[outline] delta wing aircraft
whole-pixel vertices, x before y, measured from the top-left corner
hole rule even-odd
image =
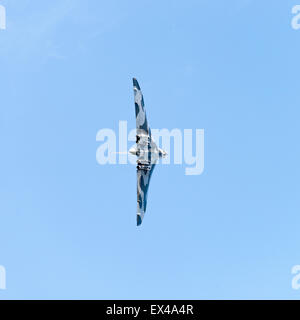
[[[147,196],[150,180],[152,174],[158,159],[167,155],[168,154],[157,146],[151,136],[151,130],[148,124],[145,109],[143,96],[137,80],[133,77],[133,84],[135,108],[136,120],[136,145],[129,150],[130,153],[137,156],[137,226],[141,225],[146,211],[147,201]]]

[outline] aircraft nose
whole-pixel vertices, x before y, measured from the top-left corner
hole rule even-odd
[[[137,151],[135,147],[133,147],[129,149],[129,153],[133,155],[136,155]]]

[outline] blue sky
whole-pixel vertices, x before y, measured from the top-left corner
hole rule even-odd
[[[254,0],[202,1],[136,1],[56,0],[48,1],[26,0],[0,0],[7,10],[7,30],[0,30],[0,79],[1,97],[0,120],[0,265],[5,266],[7,274],[7,291],[0,290],[0,299],[279,299],[300,299],[300,292],[292,289],[291,267],[300,263],[299,168],[299,69],[300,31],[291,29],[292,7],[297,4],[297,0],[265,1]],[[150,185],[147,214],[141,227],[136,228],[136,173],[133,165],[100,166],[94,158],[99,144],[95,139],[97,131],[102,128],[118,129],[118,120],[127,120],[130,127],[135,126],[132,84],[132,76],[137,77],[143,90],[150,125],[155,128],[203,128],[205,132],[205,169],[201,176],[185,176],[184,165],[157,166]]]

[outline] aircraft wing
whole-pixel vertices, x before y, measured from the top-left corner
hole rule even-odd
[[[146,210],[147,202],[147,196],[150,180],[151,177],[156,163],[152,163],[151,166],[150,170],[145,170],[137,169],[137,226],[139,226],[142,222]]]
[[[150,131],[147,120],[146,113],[144,105],[144,101],[142,93],[139,85],[137,80],[134,77],[133,80],[134,98],[135,104],[136,124],[137,134],[139,134],[142,132],[149,135]]]

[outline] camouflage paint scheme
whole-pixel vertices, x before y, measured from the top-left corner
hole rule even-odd
[[[135,104],[136,122],[136,148],[134,151],[135,155],[138,157],[137,162],[137,223],[138,227],[142,223],[146,209],[147,203],[147,196],[150,180],[158,158],[164,155],[162,150],[159,149],[153,140],[151,136],[151,130],[148,124],[144,105],[144,101],[142,93],[139,85],[137,80],[133,77],[134,100]]]

